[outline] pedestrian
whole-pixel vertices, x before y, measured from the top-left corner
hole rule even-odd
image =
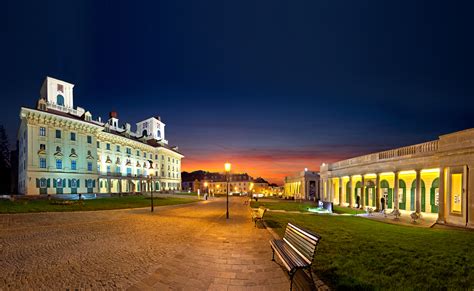
[[[357,208],[360,208],[360,196],[357,196],[356,198],[356,202]]]
[[[383,196],[381,199],[381,209],[382,211],[385,210],[385,199]]]

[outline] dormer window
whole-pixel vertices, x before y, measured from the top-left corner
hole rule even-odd
[[[61,106],[64,106],[64,98],[63,96],[59,94],[58,96],[57,94],[57,104]]]

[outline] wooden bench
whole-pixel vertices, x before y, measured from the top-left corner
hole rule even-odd
[[[321,238],[319,235],[303,229],[290,223],[288,223],[282,240],[271,240],[270,243],[273,253],[272,260],[275,261],[275,253],[277,254],[287,271],[290,277],[290,290],[292,290],[293,282],[293,278],[297,270],[301,269],[304,270],[309,268],[310,275],[312,282],[313,279],[311,267],[313,262],[317,246]]]
[[[263,218],[267,210],[268,209],[262,206],[261,206],[256,210],[252,210],[252,219],[255,223],[255,228],[256,226],[257,220],[263,220]]]

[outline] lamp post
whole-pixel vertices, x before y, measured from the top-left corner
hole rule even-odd
[[[226,199],[226,219],[229,219],[229,176],[231,168],[231,164],[227,162],[228,163],[225,163],[226,180],[227,184]]]
[[[151,212],[154,212],[154,208],[153,193],[153,178],[151,173],[149,177],[149,178],[151,198]]]

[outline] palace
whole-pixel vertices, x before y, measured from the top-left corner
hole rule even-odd
[[[114,193],[126,193],[167,190],[179,190],[181,186],[181,160],[184,156],[178,151],[178,147],[170,147],[165,137],[165,125],[159,117],[152,117],[136,123],[136,131],[132,131],[130,123],[125,123],[120,126],[117,112],[111,112],[107,121],[103,122],[100,117],[95,120],[90,112],[80,107],[73,108],[73,85],[47,76],[40,90],[40,98],[35,109],[22,107],[20,113],[21,124],[18,133],[19,168],[18,175],[18,185],[19,193],[28,195],[45,194]]]
[[[383,209],[397,209],[404,213],[416,212],[421,214],[434,213],[438,218],[438,223],[474,228],[474,171],[470,170],[474,167],[474,128],[440,136],[437,140],[357,157],[328,164],[321,164],[320,171],[322,200],[345,206],[366,208],[370,207],[377,211]]]

